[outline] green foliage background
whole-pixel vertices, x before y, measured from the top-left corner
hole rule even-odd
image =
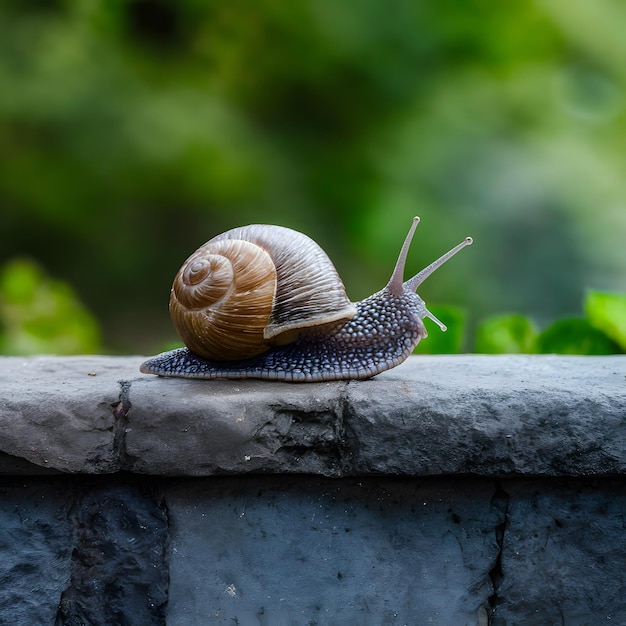
[[[279,223],[308,233],[327,250],[355,301],[385,284],[413,214],[422,218],[409,260],[414,272],[470,233],[476,242],[425,284],[420,292],[429,304],[446,304],[453,319],[473,337],[480,320],[508,310],[534,321],[512,322],[513,350],[539,351],[532,329],[571,315],[581,316],[587,287],[606,292],[626,292],[626,62],[626,6],[614,0],[410,1],[259,0],[255,2],[188,0],[8,0],[0,4],[0,264],[6,273],[34,279],[50,300],[63,283],[68,307],[54,319],[79,318],[76,343],[32,340],[47,333],[31,330],[25,337],[7,290],[0,294],[1,349],[6,352],[39,351],[155,352],[174,337],[167,312],[168,289],[179,265],[200,244],[224,229],[251,222]],[[455,330],[438,349],[431,330],[431,350],[482,349]],[[624,332],[624,318],[612,321]]]

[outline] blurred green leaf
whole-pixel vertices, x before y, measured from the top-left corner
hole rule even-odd
[[[35,295],[38,283],[42,280],[40,274],[34,266],[27,262],[14,262],[11,264],[7,264],[0,275],[0,293],[8,305],[12,304],[16,306],[31,306]]]
[[[519,314],[507,314],[488,318],[480,324],[477,330],[475,352],[489,354],[516,353],[533,353],[535,349],[534,345],[538,332],[531,320]]]
[[[428,307],[434,316],[446,325],[447,329],[444,333],[431,320],[425,319],[425,324],[429,333],[427,338],[421,341],[415,350],[416,353],[427,354],[454,354],[460,352],[463,344],[464,334],[466,322],[466,313],[462,308],[446,305]]]
[[[556,321],[539,335],[536,342],[537,352],[544,353],[579,355],[603,355],[620,353],[619,346],[605,334],[591,325],[588,320],[581,318],[565,318]]]
[[[22,355],[42,353],[73,354],[93,353],[100,350],[100,337],[97,322],[80,302],[71,287],[61,281],[50,279],[39,266],[29,260],[13,260],[0,268],[0,353]]]
[[[588,291],[584,305],[585,312],[591,326],[599,330],[619,345],[622,350],[626,351],[626,294],[622,293],[612,293],[596,291]]]

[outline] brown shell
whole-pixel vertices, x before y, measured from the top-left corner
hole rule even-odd
[[[223,360],[249,358],[265,351],[269,346],[263,335],[270,316],[276,285],[276,273],[270,256],[259,247],[244,241],[225,241],[203,246],[198,250],[183,264],[174,281],[170,298],[170,313],[176,330],[183,341],[193,352],[210,359]]]
[[[170,300],[170,312],[179,336],[193,352],[214,360],[232,360],[252,357],[265,351],[272,345],[293,342],[300,334],[342,325],[356,314],[356,307],[348,298],[342,283],[331,261],[322,249],[306,235],[284,227],[264,225],[251,225],[230,230],[208,241],[185,262],[175,278]]]

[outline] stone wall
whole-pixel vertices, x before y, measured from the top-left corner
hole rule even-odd
[[[308,384],[163,379],[138,374],[139,357],[0,358],[0,625],[165,624],[176,626],[216,624],[372,624],[585,625],[626,623],[626,480],[626,357],[455,356],[411,358],[403,365],[370,381]]]

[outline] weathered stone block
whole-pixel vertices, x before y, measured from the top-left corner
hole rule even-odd
[[[25,625],[76,626],[84,624],[123,624],[127,626],[161,626],[165,625],[164,610],[167,599],[167,519],[163,510],[151,495],[131,483],[115,480],[110,484],[78,480],[71,482],[58,478],[17,483],[6,479],[0,487],[0,626]]]
[[[626,484],[621,480],[607,479],[603,481],[591,480],[566,481],[558,480],[545,481],[511,480],[504,484],[508,499],[501,555],[502,578],[496,588],[493,626],[508,626],[516,624],[584,626],[606,624],[626,624],[626,529],[625,525],[626,501]]]
[[[566,357],[532,356],[414,356],[399,367],[367,381],[303,384],[251,381],[195,381],[139,375],[139,357],[0,358],[0,452],[0,472],[25,474],[51,470],[67,472],[104,473],[120,469],[147,474],[200,476],[224,473],[281,472],[311,473],[332,476],[379,474],[418,476],[451,474],[576,476],[626,474],[626,357]]]
[[[4,453],[0,467],[4,466],[7,473],[36,473],[37,468],[67,472],[107,473],[119,469],[119,456],[115,445],[116,431],[115,406],[120,398],[120,381],[135,374],[138,361],[101,357],[1,357],[0,362],[0,451]]]
[[[72,502],[66,489],[52,484],[17,485],[3,481],[0,485],[0,625],[5,626],[40,624],[54,625],[60,599],[70,580],[73,539],[73,528],[67,516]]]
[[[344,422],[352,438],[354,472],[424,475],[469,473],[492,476],[520,475],[575,476],[626,473],[626,357],[507,356],[413,357],[404,365],[368,381],[349,384],[346,402],[349,413]]]
[[[0,358],[0,473],[16,475],[0,482],[0,625],[117,623],[130,625],[243,624],[475,624],[479,626],[626,623],[624,525],[626,457],[626,357],[460,356],[411,358],[400,367],[368,381],[296,385],[250,381],[191,381],[144,376],[137,372],[141,357]],[[83,476],[26,477],[43,471]]]
[[[461,624],[503,626],[564,624],[568,626],[626,623],[624,521],[626,486],[621,478],[581,479],[534,478],[494,480],[479,477],[401,478],[376,477],[331,479],[309,476],[252,476],[170,479],[113,475],[104,479],[91,477],[3,479],[0,489],[0,624],[57,624],[114,624],[166,626],[217,624]]]
[[[147,377],[133,383],[129,393],[131,404],[125,436],[124,467],[134,472],[171,475],[208,475],[224,473],[247,473],[259,471],[313,473],[339,476],[343,470],[343,399],[346,383],[318,383],[304,386],[285,383],[270,383],[259,381],[201,381]]]
[[[490,503],[495,490],[491,481],[397,481],[385,479],[344,479],[340,481],[300,477],[251,477],[214,479],[176,485],[165,492],[171,524],[170,591],[167,613],[168,623],[201,626],[208,624],[368,624],[486,624],[489,599],[493,591],[490,574],[498,555],[495,527],[503,521],[503,512]]]
[[[123,483],[106,485],[92,484],[85,489],[75,492],[76,502],[69,515],[69,520],[76,531],[73,544],[70,582],[60,598],[56,626],[76,626],[80,624],[122,624],[126,626],[161,626],[165,625],[164,614],[167,597],[168,576],[166,559],[168,530],[166,514],[153,498],[135,485]]]

